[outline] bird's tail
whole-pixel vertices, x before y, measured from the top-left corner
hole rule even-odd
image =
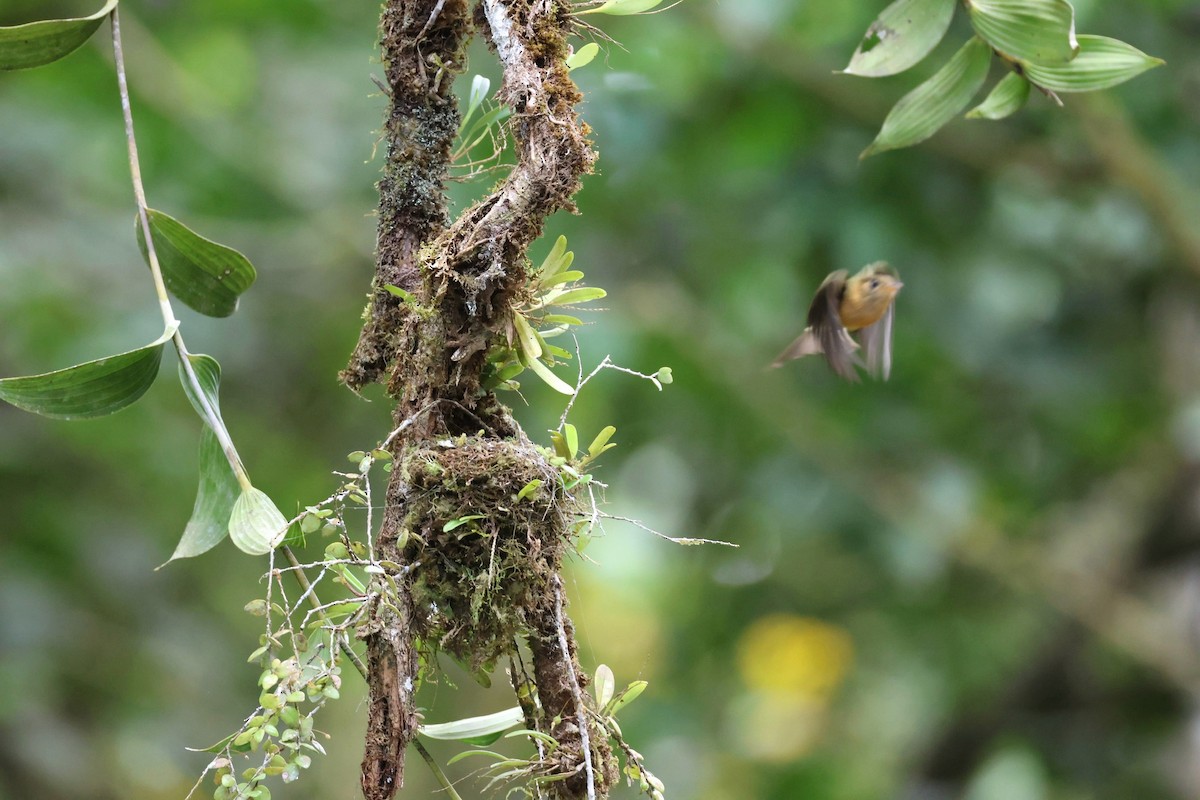
[[[784,349],[782,353],[770,364],[770,368],[778,368],[788,361],[815,354],[821,354],[823,350],[819,340],[811,328],[806,328],[803,333]]]

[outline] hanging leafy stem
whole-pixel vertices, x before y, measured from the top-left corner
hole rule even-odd
[[[903,97],[892,109],[875,139],[862,153],[861,158],[889,150],[908,147],[925,140],[965,110],[985,82],[994,54],[1011,72],[995,85],[986,98],[966,114],[967,118],[997,120],[1013,114],[1023,106],[1034,87],[1061,106],[1060,93],[1097,91],[1118,85],[1164,63],[1119,40],[1101,36],[1076,35],[1074,10],[1069,0],[962,0],[975,33],[938,72]],[[949,27],[958,0],[895,0],[872,22],[843,73],[876,78],[900,73],[924,59],[941,41]]]
[[[117,0],[110,0],[96,13],[86,17],[43,21],[0,29],[0,70],[24,69],[53,63],[78,49],[109,17],[133,188],[137,205],[136,239],[150,271],[164,325],[163,335],[141,348],[38,375],[0,379],[0,398],[24,410],[59,419],[82,419],[115,413],[139,399],[156,379],[164,345],[170,339],[179,357],[179,376],[185,392],[205,425],[200,448],[200,484],[193,514],[170,560],[202,554],[228,535],[239,549],[254,556],[271,552],[281,541],[288,523],[268,496],[253,485],[220,414],[218,398],[220,368],[213,357],[189,353],[171,304],[171,294],[202,314],[222,318],[235,312],[239,297],[255,281],[255,270],[243,254],[201,236],[167,214],[148,208],[141,176],[121,40]]]

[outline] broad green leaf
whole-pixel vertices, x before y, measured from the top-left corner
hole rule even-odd
[[[1029,80],[1036,85],[1056,92],[1082,92],[1106,89],[1125,82],[1150,69],[1165,64],[1163,60],[1148,55],[1121,41],[1103,36],[1081,35],[1079,39],[1080,54],[1068,64],[1056,67],[1025,65],[1025,73]]]
[[[588,448],[589,455],[594,458],[598,456],[605,448],[612,436],[616,432],[616,428],[610,425],[603,428],[590,444]]]
[[[664,0],[609,0],[599,7],[576,12],[579,15],[594,13],[602,13],[614,15],[626,15],[642,13],[653,9],[661,4]]]
[[[229,530],[230,538],[239,549],[250,555],[263,555],[272,551],[282,540],[286,533],[288,521],[264,492],[253,487],[244,489],[234,504],[229,522]]]
[[[966,118],[996,120],[1002,119],[1014,113],[1024,106],[1029,96],[1031,85],[1023,76],[1011,72],[995,86],[984,101],[966,114]]]
[[[174,335],[179,323],[172,323],[156,341],[138,349],[43,374],[0,379],[0,399],[24,410],[57,419],[83,419],[103,416],[114,413],[133,403],[146,392],[157,376],[165,342]]]
[[[576,270],[565,270],[552,277],[538,281],[542,287],[548,287],[565,283],[568,283],[580,280],[584,277],[584,272]]]
[[[922,60],[943,39],[952,19],[956,0],[897,0],[881,12],[868,29],[843,73],[871,77],[878,77],[896,74],[907,69]]]
[[[557,274],[568,267],[573,262],[573,253],[567,251],[567,238],[561,234],[556,240],[551,250],[539,268],[538,273],[541,280],[545,280]]]
[[[601,709],[608,705],[613,696],[615,688],[615,678],[611,668],[604,664],[600,664],[596,670],[594,684],[594,690],[598,708]]]
[[[555,325],[572,325],[579,326],[583,325],[583,321],[576,317],[567,315],[555,314],[547,314],[540,319],[540,324]]]
[[[524,714],[519,706],[488,715],[461,719],[452,722],[418,726],[419,733],[430,738],[442,740],[458,740],[481,746],[486,746],[498,740],[506,730],[524,721]]]
[[[594,42],[590,42],[571,54],[566,60],[566,65],[569,71],[577,69],[586,65],[592,61],[599,52],[599,45]]]
[[[88,17],[38,21],[13,27],[0,27],[0,70],[14,70],[32,68],[51,63],[68,55],[80,47],[88,40],[117,5],[117,0],[108,0],[100,10]]]
[[[168,563],[178,559],[197,556],[209,550],[223,540],[229,531],[230,518],[240,491],[239,483],[213,431],[206,425],[201,434],[199,471],[200,475],[199,487],[191,518]]]
[[[986,77],[990,63],[991,53],[987,44],[977,37],[972,37],[941,70],[903,97],[889,113],[877,137],[860,156],[860,159],[883,151],[910,146],[927,139],[962,111],[979,89]]]
[[[1061,65],[1073,60],[1081,47],[1075,37],[1074,11],[1068,0],[965,0],[973,27],[980,37],[998,51],[1024,64]]]
[[[473,520],[485,518],[485,515],[475,514],[473,515],[469,515],[448,521],[443,527],[443,532],[450,532]]]
[[[255,269],[241,252],[204,238],[165,213],[148,208],[149,222],[157,255],[168,290],[188,306],[205,315],[216,317],[230,316],[236,309],[239,297],[256,279]],[[138,243],[144,257],[149,262],[141,221],[134,219]]]
[[[555,390],[566,395],[575,395],[575,388],[561,379],[550,370],[540,359],[534,358],[529,361],[527,367],[532,371],[548,385]]]

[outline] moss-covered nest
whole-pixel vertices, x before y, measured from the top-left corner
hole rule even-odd
[[[401,538],[408,537],[403,552],[410,574],[418,635],[428,644],[446,652],[473,669],[487,667],[512,647],[514,637],[527,628],[528,615],[545,602],[568,542],[576,502],[563,496],[557,473],[540,450],[526,441],[460,437],[436,445],[409,449],[400,460],[404,488]],[[533,481],[542,481],[533,489],[526,489]]]

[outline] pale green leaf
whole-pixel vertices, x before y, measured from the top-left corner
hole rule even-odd
[[[213,431],[206,425],[201,434],[199,472],[200,476],[199,486],[191,518],[169,561],[197,556],[216,546],[227,535],[232,511],[240,491],[239,483]]]
[[[556,375],[539,359],[530,359],[527,367],[537,375],[544,382],[556,391],[566,395],[571,395],[575,394],[575,388],[561,379]]]
[[[538,273],[541,280],[545,280],[557,274],[568,267],[573,262],[573,253],[567,251],[567,238],[561,234],[556,240],[551,250],[539,268]]]
[[[664,0],[609,0],[599,7],[576,12],[580,15],[594,13],[601,13],[615,15],[628,15],[642,13],[653,9],[660,5]]]
[[[1014,113],[1024,106],[1029,96],[1031,85],[1026,79],[1015,73],[1011,73],[996,84],[985,100],[967,113],[965,118],[996,120],[1002,119]]]
[[[108,0],[100,10],[88,17],[38,21],[13,27],[0,27],[0,70],[14,70],[32,68],[51,63],[68,55],[83,45],[94,33],[117,5],[117,0]]]
[[[517,502],[529,496],[543,484],[543,479],[533,479],[524,485],[514,498]]]
[[[609,425],[602,429],[596,437],[592,441],[588,448],[589,455],[594,458],[598,456],[605,448],[612,436],[617,431],[614,426]]]
[[[523,315],[518,312],[513,312],[513,320],[521,353],[530,361],[535,361],[543,354],[542,343]]]
[[[592,301],[606,297],[607,293],[604,289],[596,287],[581,287],[579,288],[550,293],[540,299],[539,305],[543,306],[554,305],[570,305]]]
[[[230,538],[239,549],[250,555],[263,555],[272,551],[282,540],[286,533],[288,521],[265,493],[252,486],[243,490],[233,507],[229,523]]]
[[[466,718],[451,722],[419,726],[418,731],[424,736],[435,739],[464,741],[475,745],[484,746],[496,741],[502,736],[503,732],[524,721],[523,710],[518,706],[488,715]]]
[[[394,296],[398,297],[406,303],[415,304],[415,296],[410,292],[398,286],[391,284],[385,284],[383,289]]]
[[[628,687],[615,697],[608,709],[609,715],[615,715],[623,708],[638,698],[644,692],[649,682],[642,680],[631,682]]]
[[[573,424],[567,423],[563,427],[563,434],[567,449],[567,458],[574,461],[578,453],[578,446],[579,442],[577,429]]]
[[[965,0],[973,27],[980,37],[999,52],[1024,64],[1061,65],[1072,60],[1079,51],[1080,46],[1075,34],[1074,11],[1068,0]]]
[[[604,664],[600,664],[596,669],[594,683],[594,690],[598,708],[603,709],[609,703],[613,696],[615,688],[615,678],[611,668]]]
[[[877,137],[859,157],[864,158],[883,151],[911,146],[927,139],[964,109],[986,79],[991,57],[989,46],[977,37],[972,37],[937,73],[903,97],[889,113]]]
[[[149,223],[164,281],[169,291],[194,310],[209,316],[222,317],[231,315],[236,309],[240,295],[252,285],[256,277],[256,270],[241,252],[204,238],[165,213],[148,208]],[[135,220],[138,244],[144,257],[149,262],[141,220]]]
[[[0,379],[0,399],[27,411],[58,419],[80,419],[104,416],[119,411],[139,399],[149,388],[158,374],[164,344],[175,332],[179,323],[172,323],[157,340],[141,348],[43,374]]]
[[[599,45],[593,41],[584,45],[578,50],[572,53],[566,60],[566,65],[569,71],[577,69],[586,65],[592,61],[599,52]]]
[[[943,39],[952,19],[956,0],[897,0],[881,12],[868,29],[843,73],[871,77],[892,75],[907,69],[920,61]]]
[[[1035,85],[1057,92],[1069,93],[1102,90],[1118,85],[1150,69],[1165,64],[1163,60],[1148,55],[1130,45],[1118,40],[1102,36],[1080,35],[1080,54],[1068,64],[1056,67],[1025,65],[1025,74]]]

